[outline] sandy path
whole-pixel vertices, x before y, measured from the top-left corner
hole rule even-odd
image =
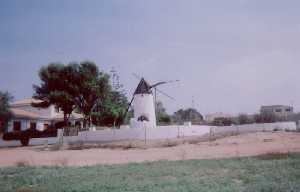
[[[121,150],[123,149],[105,149],[99,148],[80,150],[43,151],[39,147],[0,148],[0,166],[14,166],[21,163],[32,165],[58,165],[81,166],[99,164],[118,164],[132,162],[137,162],[163,160],[173,160],[200,159],[221,158],[239,156],[251,156],[269,153],[282,152],[300,152],[300,133],[278,132],[274,133],[254,133],[229,137],[217,140],[213,142],[203,142],[196,144],[183,144],[178,146],[161,148],[137,149]]]

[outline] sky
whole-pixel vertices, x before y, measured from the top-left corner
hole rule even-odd
[[[194,107],[203,114],[221,112],[233,114],[258,112],[261,105],[270,105],[275,104],[294,105],[296,111],[300,110],[300,1],[294,0],[218,0],[101,0],[53,0],[49,1],[31,0],[22,1],[14,0],[0,0],[0,90],[9,92],[17,99],[32,97],[33,92],[32,85],[40,83],[38,73],[39,68],[52,62],[70,63],[68,62],[95,61],[101,70],[108,72],[113,68],[119,73],[121,82],[125,87],[129,100],[139,81],[131,73],[141,75],[151,84],[160,81],[179,79],[181,82],[163,85],[159,88],[176,99],[172,100],[162,95],[158,95],[158,99],[162,101],[170,113],[182,108]]]

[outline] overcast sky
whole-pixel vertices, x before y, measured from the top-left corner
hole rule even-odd
[[[260,105],[279,104],[293,104],[298,112],[300,105],[300,1],[294,0],[286,1],[268,0],[206,0],[178,0],[122,0],[116,1],[110,0],[96,1],[58,0],[45,1],[35,0],[18,1],[10,0],[0,0],[0,90],[6,90],[12,93],[16,99],[31,97],[33,93],[32,85],[39,83],[37,72],[41,66],[53,62],[64,62],[90,60],[96,62],[101,69],[108,72],[113,66],[118,72],[130,98],[138,82],[131,73],[136,73],[144,77],[151,83],[163,80],[169,80],[180,79],[180,83],[164,85],[159,88],[177,99],[173,101],[161,95],[157,96],[171,112],[183,107],[192,107],[192,98],[194,98],[194,106],[202,113],[223,112],[236,114],[241,112],[252,113],[259,111]]]

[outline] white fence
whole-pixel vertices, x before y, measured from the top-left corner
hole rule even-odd
[[[128,128],[116,129],[109,129],[94,131],[89,131],[79,132],[79,136],[70,136],[64,137],[64,141],[69,143],[81,141],[87,141],[91,142],[95,141],[99,142],[123,140],[138,139],[143,140],[164,139],[168,139],[191,136],[202,136],[206,134],[218,134],[225,133],[234,134],[252,132],[263,131],[286,130],[296,130],[296,124],[293,122],[276,122],[278,123],[258,124],[252,124],[236,126],[227,126],[223,127],[209,126],[195,126],[197,125],[189,126],[161,126],[154,128],[140,128],[132,129]],[[53,144],[59,141],[57,137],[52,137],[50,138],[36,138],[30,139],[29,145],[36,145]],[[19,146],[21,145],[19,141],[4,141],[0,138],[0,147],[15,146]]]
[[[141,128],[129,129],[131,128],[123,129],[109,129],[98,131],[88,131],[80,132],[79,135],[80,138],[85,141],[110,141],[119,140],[136,139],[140,139],[144,140],[145,139],[149,140],[158,139],[168,139],[181,137],[188,136],[200,136],[206,134],[210,132],[210,126],[193,126],[189,127],[185,126],[161,126],[154,128]]]

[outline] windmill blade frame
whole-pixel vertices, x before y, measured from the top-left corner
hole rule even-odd
[[[157,92],[158,92],[163,95],[169,98],[169,99],[176,100],[175,98],[171,96],[157,88],[155,88]]]

